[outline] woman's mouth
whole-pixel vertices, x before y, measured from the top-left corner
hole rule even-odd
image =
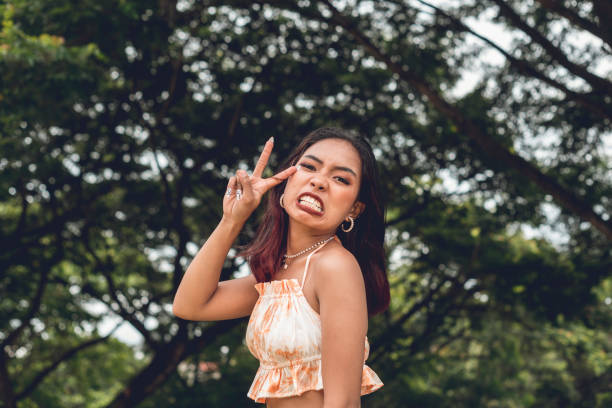
[[[323,214],[323,205],[320,199],[312,195],[308,194],[304,194],[298,198],[298,206],[305,211],[309,212],[316,215],[320,215]]]

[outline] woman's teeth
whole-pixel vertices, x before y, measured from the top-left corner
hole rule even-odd
[[[321,212],[322,210],[321,206],[317,200],[311,197],[305,196],[307,197],[304,197],[299,200],[300,204],[307,206],[317,211]]]

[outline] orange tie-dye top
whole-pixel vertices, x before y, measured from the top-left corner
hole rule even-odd
[[[304,273],[301,284],[295,278],[260,282],[254,285],[260,296],[255,305],[248,323],[246,334],[246,343],[251,353],[260,361],[260,365],[249,390],[247,396],[259,403],[265,403],[267,398],[276,398],[300,395],[309,390],[323,390],[321,363],[321,323],[319,314],[310,306],[302,291],[311,256],[325,245],[321,245],[307,257]],[[365,364],[369,354],[369,346],[367,335],[365,340],[361,395],[369,394],[384,385],[375,372]]]

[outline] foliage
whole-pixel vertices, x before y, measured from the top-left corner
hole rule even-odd
[[[612,262],[609,240],[612,189],[608,154],[604,149],[610,122],[610,40],[603,25],[606,9],[595,2],[540,2],[531,8],[523,1],[462,2],[442,9],[423,1],[348,1],[336,10],[327,2],[122,1],[14,0],[0,4],[0,240],[3,250],[0,256],[0,399],[6,407],[254,406],[245,396],[257,366],[242,340],[246,322],[189,323],[172,316],[170,304],[184,269],[220,218],[220,195],[235,168],[250,168],[268,136],[276,136],[272,169],[307,131],[328,124],[356,129],[367,135],[379,159],[387,211],[389,271],[393,297],[389,311],[370,320],[368,336],[372,346],[368,362],[386,386],[363,399],[365,406],[472,407],[574,406],[602,407],[610,405]],[[504,28],[510,41],[505,48],[471,26],[480,18]],[[108,335],[108,322],[122,323],[138,333],[139,346],[129,346]],[[221,278],[231,279],[245,262],[230,253]],[[254,215],[236,244],[245,243],[252,235],[259,214]],[[528,227],[539,228],[555,239],[527,235]],[[589,32],[590,40],[577,44],[572,38]],[[495,64],[491,49],[503,58]],[[476,75],[474,87],[465,83]]]

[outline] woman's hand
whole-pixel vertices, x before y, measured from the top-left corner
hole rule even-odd
[[[277,185],[297,171],[294,165],[273,176],[265,179],[261,177],[269,158],[273,148],[273,138],[270,138],[266,143],[251,177],[245,170],[238,170],[235,176],[231,177],[228,183],[228,188],[224,194],[223,205],[223,217],[239,223],[244,223],[252,213],[259,205],[263,196],[268,190]]]

